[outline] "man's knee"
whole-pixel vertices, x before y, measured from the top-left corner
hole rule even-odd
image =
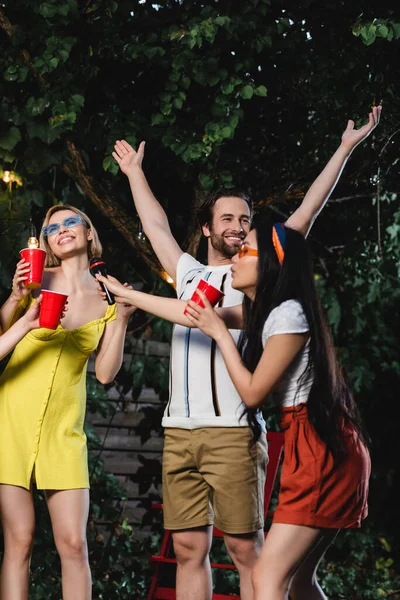
[[[173,533],[173,539],[174,551],[178,562],[180,565],[190,562],[201,564],[207,559],[211,545],[211,534],[206,530],[191,530],[183,532],[177,532]]]

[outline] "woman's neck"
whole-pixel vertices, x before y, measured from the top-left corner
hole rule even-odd
[[[250,287],[252,288],[241,289],[242,293],[252,302],[254,302],[256,295],[256,288],[254,287]]]
[[[92,279],[89,270],[89,261],[87,255],[81,255],[62,259],[60,267],[63,275],[68,283],[69,293],[78,292]]]

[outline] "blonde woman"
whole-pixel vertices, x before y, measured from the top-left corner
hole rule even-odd
[[[63,600],[89,600],[91,596],[91,578],[87,552],[86,529],[89,507],[89,487],[86,439],[83,429],[86,404],[86,370],[89,357],[96,350],[95,367],[96,376],[101,383],[111,382],[121,366],[127,322],[134,308],[111,305],[104,312],[104,304],[96,291],[96,282],[89,273],[89,261],[92,256],[101,256],[102,249],[96,230],[87,215],[70,205],[56,205],[47,212],[41,233],[41,245],[47,252],[43,288],[68,294],[68,309],[56,331],[40,328],[31,331],[19,342],[0,380],[0,417],[3,427],[0,443],[0,506],[5,548],[1,576],[1,597],[8,600],[28,600],[29,566],[35,523],[32,493],[33,483],[45,493],[51,520],[55,542],[61,560]],[[19,319],[33,299],[23,284],[30,264],[20,260],[13,279],[13,291],[0,312],[3,328]]]

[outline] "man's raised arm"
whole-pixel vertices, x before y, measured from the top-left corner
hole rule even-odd
[[[145,233],[149,240],[155,253],[166,272],[176,281],[176,270],[179,259],[183,253],[172,234],[166,213],[152,192],[142,169],[142,164],[144,153],[145,142],[141,142],[136,152],[124,139],[116,142],[113,156],[119,165],[121,170],[128,177],[136,209]]]
[[[301,232],[305,236],[309,233],[314,221],[322,209],[329,198],[337,183],[345,165],[354,148],[370,134],[379,122],[382,106],[373,107],[368,123],[359,129],[354,129],[354,121],[349,120],[347,127],[342,136],[340,145],[316,180],[313,183],[306,194],[299,208],[287,220],[286,225]]]

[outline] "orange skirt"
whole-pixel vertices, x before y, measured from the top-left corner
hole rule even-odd
[[[295,407],[283,407],[281,426],[285,432],[284,457],[280,481],[278,504],[273,521],[277,523],[295,524],[320,528],[360,528],[361,520],[368,515],[367,500],[371,467],[369,452],[354,431],[345,432],[345,441],[348,451],[347,455],[339,464],[335,466],[331,455],[311,424],[308,419],[306,403]]]

